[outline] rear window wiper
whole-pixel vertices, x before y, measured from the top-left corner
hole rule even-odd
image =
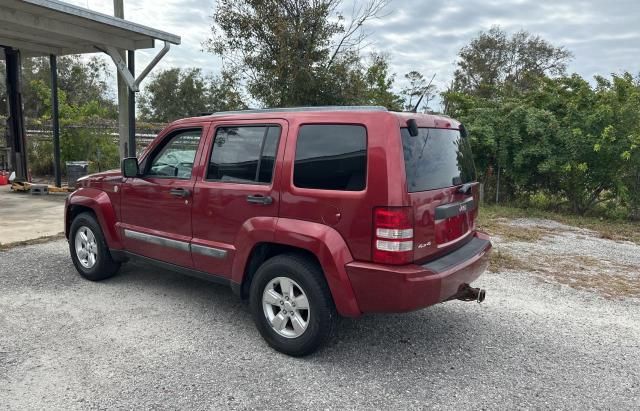
[[[422,160],[425,147],[429,138],[430,132],[430,128],[427,128],[427,134],[425,137],[418,159],[417,158],[416,163],[419,163],[420,160]],[[415,166],[414,169],[413,181],[415,181],[417,177],[417,174],[419,167]]]
[[[473,183],[468,183],[464,184],[457,189],[457,192],[461,194],[467,195],[471,194],[471,188],[473,187]]]

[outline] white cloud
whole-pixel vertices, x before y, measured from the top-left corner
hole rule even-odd
[[[372,44],[369,49],[388,53],[391,59],[391,68],[398,76],[398,87],[402,86],[403,74],[416,69],[429,77],[436,73],[436,84],[443,90],[449,83],[454,70],[457,52],[479,32],[497,24],[512,32],[523,29],[540,35],[554,44],[567,46],[576,56],[568,69],[589,78],[596,74],[606,75],[625,70],[639,73],[640,33],[637,23],[640,18],[640,0],[570,0],[550,2],[541,0],[470,0],[454,2],[447,0],[391,0],[388,10],[389,15],[382,19],[373,21],[367,27],[371,34]],[[130,20],[182,36],[182,45],[172,48],[159,67],[199,67],[208,73],[219,73],[220,59],[208,53],[201,52],[201,43],[207,39],[215,0],[125,0],[125,17]],[[66,0],[71,3],[109,14],[113,12],[113,0]],[[137,66],[141,67],[154,56],[154,51],[140,51]]]

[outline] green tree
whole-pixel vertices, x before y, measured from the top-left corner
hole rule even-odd
[[[458,109],[457,115],[469,129],[478,167],[485,183],[490,183],[500,169],[502,197],[525,199],[533,193],[544,193],[554,198],[557,206],[566,203],[570,211],[579,214],[587,213],[600,203],[621,204],[628,208],[631,217],[636,215],[640,199],[634,190],[637,186],[640,167],[640,114],[637,109],[640,96],[639,82],[628,73],[621,76],[614,76],[612,82],[598,76],[595,87],[579,76],[551,78],[538,78],[537,83],[527,91],[491,99],[451,92],[446,95]]]
[[[208,108],[209,112],[220,111],[238,110],[248,108],[244,101],[245,99],[241,91],[238,76],[224,70],[219,77],[210,77],[208,80],[208,90],[207,95],[209,102]]]
[[[103,111],[104,117],[114,119],[117,115],[117,107],[110,95],[109,82],[111,78],[106,62],[103,58],[95,57],[86,60],[77,55],[58,57],[58,87],[67,94],[68,102],[71,106],[82,106],[90,103],[98,105]],[[48,58],[40,57],[36,58],[23,58],[22,63],[22,88],[25,118],[42,118],[45,107],[43,98],[37,94],[39,89],[32,85],[41,82],[50,88],[50,66]]]
[[[629,217],[635,220],[640,220],[640,78],[628,73],[613,75],[611,81],[602,77],[597,77],[597,90],[600,110],[595,115],[605,119],[606,123],[604,131],[594,146],[594,151],[609,156],[614,166],[614,171],[619,171],[616,175],[617,193],[622,204],[627,208]]]
[[[113,138],[103,126],[104,120],[109,118],[110,108],[106,107],[99,101],[94,100],[81,104],[71,103],[74,99],[70,97],[67,91],[58,89],[61,136],[61,159],[63,166],[66,161],[90,161],[89,168],[92,172],[116,167],[119,163],[119,154],[118,147]],[[33,173],[37,175],[50,175],[53,171],[53,156],[52,141],[32,138],[27,141],[29,166]],[[43,80],[31,80],[30,89],[33,93],[33,98],[39,105],[42,115],[37,121],[44,122],[49,122],[51,118],[51,89]]]
[[[342,0],[221,0],[217,4],[213,17],[212,36],[204,45],[206,49],[222,57],[228,67],[234,72],[243,74],[249,94],[262,105],[273,107],[342,104],[357,104],[370,100],[379,88],[380,84],[373,85],[374,78],[364,79],[366,75],[376,76],[375,72],[381,65],[373,63],[373,69],[365,74],[358,51],[366,35],[362,27],[368,20],[379,17],[388,0],[372,0],[356,8],[349,21],[339,12],[343,5]],[[395,104],[379,92],[375,100],[382,100]]]
[[[437,90],[436,86],[432,84],[434,75],[429,83],[419,71],[411,71],[404,76],[408,84],[401,92],[401,93],[404,98],[404,110],[409,111],[425,112],[430,110],[429,103],[433,98]],[[417,107],[418,102],[420,102],[420,106]]]
[[[483,97],[492,97],[503,87],[517,91],[527,90],[531,85],[535,85],[535,78],[539,77],[563,75],[572,56],[570,52],[563,47],[557,47],[540,37],[522,30],[510,36],[499,27],[495,26],[488,31],[482,32],[467,45],[460,50],[452,90],[459,91]]]
[[[391,110],[398,111],[402,111],[403,107],[403,99],[392,91],[393,84],[395,79],[395,74],[390,74],[389,69],[388,56],[379,54],[371,54],[371,62],[364,72],[365,92],[365,100],[363,104],[383,106]]]
[[[206,91],[207,85],[200,69],[193,68],[189,69],[174,68],[161,71],[154,75],[151,80],[145,88],[144,92],[140,97],[139,112],[142,119],[157,122],[167,122],[183,117],[194,116],[207,111]]]
[[[240,109],[246,107],[242,101],[242,96],[238,90],[237,78],[229,73],[224,73],[219,77],[205,77],[200,69],[194,68],[183,69],[173,68],[158,72],[153,76],[140,98],[140,116],[143,120],[155,122],[169,122],[180,118],[199,115],[206,112]]]

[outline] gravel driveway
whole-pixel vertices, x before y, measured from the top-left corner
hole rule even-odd
[[[452,302],[409,314],[367,316],[358,320],[342,320],[332,345],[310,357],[294,360],[269,349],[254,328],[247,309],[227,288],[156,269],[129,265],[117,276],[100,284],[82,280],[74,270],[64,240],[0,251],[0,408],[18,409],[157,408],[184,409],[231,408],[301,409],[306,408],[430,408],[499,409],[525,408],[570,409],[585,408],[636,409],[640,403],[640,301],[636,298],[606,299],[600,294],[540,280],[537,276],[515,271],[486,274],[476,283],[489,291],[485,304]]]

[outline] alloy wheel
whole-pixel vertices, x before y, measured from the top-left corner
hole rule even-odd
[[[298,283],[287,277],[276,277],[267,284],[264,290],[262,299],[264,315],[274,331],[278,334],[286,338],[296,338],[302,335],[308,327],[311,313],[307,296],[303,289]]]
[[[96,238],[92,230],[86,226],[82,226],[76,231],[75,240],[75,245],[76,255],[83,268],[90,269],[97,263],[98,247]]]

